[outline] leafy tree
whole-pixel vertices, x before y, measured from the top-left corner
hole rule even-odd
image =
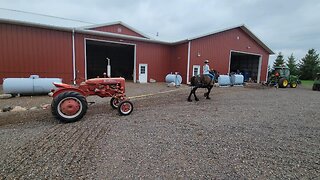
[[[277,57],[274,62],[272,70],[273,68],[274,70],[276,66],[280,66],[284,64],[284,60],[283,56],[281,52],[280,51]]]
[[[287,61],[287,63],[286,63],[288,67],[290,70],[290,74],[294,75],[298,75],[298,71],[296,61],[294,56],[293,55],[292,53],[288,58]]]
[[[314,79],[314,78],[316,74],[320,69],[319,66],[320,66],[319,53],[318,55],[315,49],[310,49],[306,55],[301,60],[301,64],[300,62],[299,67],[301,78],[302,79],[306,80],[310,80]]]

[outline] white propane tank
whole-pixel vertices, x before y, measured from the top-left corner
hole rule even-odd
[[[165,77],[165,82],[169,84],[170,83],[175,83],[176,86],[178,86],[182,83],[182,79],[181,75],[177,74],[179,73],[172,74],[173,73],[169,74]]]
[[[219,75],[218,80],[218,84],[221,86],[229,86],[231,84],[230,80],[230,76],[228,75]]]
[[[32,75],[28,78],[5,78],[3,82],[3,89],[4,93],[9,94],[14,94],[12,95],[21,94],[29,95],[36,94],[44,94],[49,93],[52,89],[56,89],[56,88],[53,84],[53,82],[60,83],[62,82],[62,79],[58,78],[41,78],[40,79],[38,75]]]
[[[244,76],[243,75],[235,74],[234,77],[235,75],[234,85],[243,85],[244,81]]]

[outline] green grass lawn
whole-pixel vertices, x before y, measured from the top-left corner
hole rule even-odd
[[[312,80],[301,80],[301,86],[308,88],[312,88],[314,81]]]

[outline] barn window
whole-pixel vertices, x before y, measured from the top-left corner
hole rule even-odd
[[[201,75],[200,74],[200,65],[193,65],[193,76]]]
[[[145,74],[145,66],[141,66],[141,71],[140,69],[141,73],[141,74]]]

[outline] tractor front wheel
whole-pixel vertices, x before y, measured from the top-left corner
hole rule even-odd
[[[62,93],[55,98],[53,100],[51,106],[52,114],[58,119],[62,122],[67,123],[74,122],[80,120],[86,113],[88,107],[87,102],[84,96],[77,92],[69,91],[70,92],[66,92]]]
[[[131,114],[133,110],[133,104],[129,101],[125,100],[125,101],[120,102],[118,109],[119,114],[122,115],[126,115],[124,116]]]
[[[279,81],[279,87],[282,88],[286,88],[288,85],[289,84],[287,79],[285,78],[281,78]]]
[[[290,84],[291,89],[292,88],[296,88],[297,86],[297,82],[293,82],[291,83]]]
[[[113,109],[117,109],[119,107],[120,99],[118,98],[112,97],[110,101],[110,104]]]

